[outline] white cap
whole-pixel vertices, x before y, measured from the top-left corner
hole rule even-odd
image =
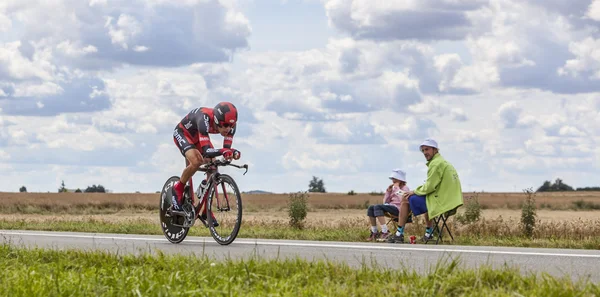
[[[426,139],[422,143],[419,148],[421,149],[422,146],[427,146],[439,149],[436,141],[430,138]]]
[[[398,179],[398,180],[406,182],[406,173],[400,169],[396,168],[398,169],[393,169],[389,177],[390,179],[393,178]]]

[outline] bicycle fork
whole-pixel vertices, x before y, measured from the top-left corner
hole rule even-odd
[[[222,187],[225,207],[221,207],[222,202],[219,198],[219,191],[218,187],[215,187],[214,192],[214,198],[216,201],[216,211],[230,211],[231,209],[229,204],[227,191],[225,189],[225,185],[223,182],[221,185]],[[207,183],[204,189],[201,189],[202,185],[199,188],[197,192],[201,195],[198,196],[199,201],[198,212],[199,214],[201,209],[202,211],[203,215],[207,212],[205,204],[209,195],[208,190],[210,187],[210,183]]]

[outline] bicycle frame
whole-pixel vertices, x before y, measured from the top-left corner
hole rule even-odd
[[[205,173],[206,177],[203,179],[207,181],[205,191],[203,194],[197,190],[194,194],[193,177],[190,177],[189,182],[189,194],[191,198],[192,205],[195,205],[195,197],[198,197],[199,201],[198,206],[194,208],[196,213],[194,220],[198,218],[206,225],[208,224],[205,221],[200,215],[202,208],[206,209],[205,204],[210,193],[209,189],[216,183],[220,173],[219,174],[218,166],[232,166],[238,168],[243,168],[247,170],[242,174],[244,175],[248,172],[248,164],[241,165],[231,164],[230,161],[225,161],[221,159],[216,159],[200,166],[197,170]],[[224,184],[221,184],[223,190],[226,208],[222,208],[220,199],[216,199],[217,206],[217,210],[222,211],[226,211],[230,210],[229,202],[229,198]],[[219,190],[216,186],[214,189],[215,193],[215,197],[218,197]],[[186,166],[190,163],[186,160]]]

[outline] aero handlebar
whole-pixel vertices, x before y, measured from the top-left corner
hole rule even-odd
[[[233,164],[232,165],[231,161],[227,161],[223,159],[216,159],[214,160],[199,166],[198,171],[205,171],[203,172],[214,170],[219,166],[231,166],[242,169],[242,167],[246,171],[242,174],[244,175],[247,173],[248,169],[248,164],[241,165]]]

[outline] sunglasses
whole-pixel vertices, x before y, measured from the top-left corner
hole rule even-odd
[[[233,126],[233,124],[228,123],[224,123],[219,126],[221,127],[228,128]]]

